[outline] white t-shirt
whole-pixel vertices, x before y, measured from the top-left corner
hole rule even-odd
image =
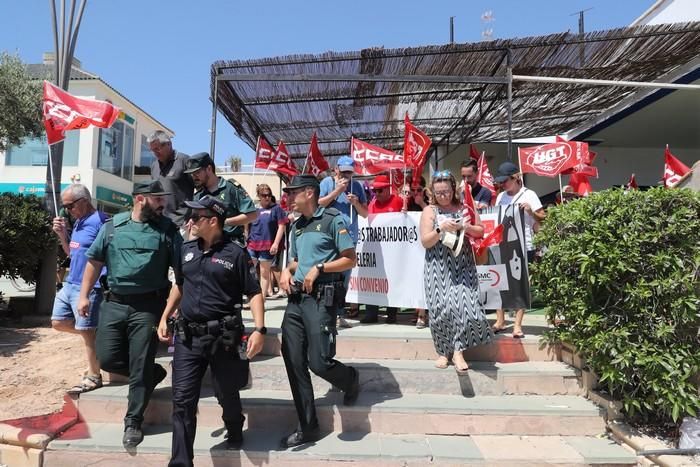
[[[533,212],[534,212],[542,208],[542,205],[537,194],[533,191],[523,186],[515,195],[510,195],[504,191],[498,194],[495,204],[505,206],[510,205],[514,202],[519,205],[525,203],[529,204]],[[524,211],[525,229],[525,240],[527,252],[535,249],[532,242],[533,232],[533,228],[535,221],[534,217],[526,212]]]

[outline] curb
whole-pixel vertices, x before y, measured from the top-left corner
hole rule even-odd
[[[43,452],[50,441],[77,423],[79,419],[76,403],[77,399],[67,394],[64,397],[64,406],[60,412],[30,417],[0,421],[0,465],[25,466],[40,467],[43,463]]]

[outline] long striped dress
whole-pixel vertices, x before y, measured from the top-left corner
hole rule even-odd
[[[472,253],[466,238],[461,254],[455,256],[440,242],[426,250],[424,273],[425,298],[429,312],[429,325],[436,350],[439,355],[450,357],[454,351],[462,351],[468,348],[489,342],[494,336],[480,304],[478,279]],[[433,207],[436,213],[434,227],[437,228],[438,218],[450,217],[461,220],[461,212],[444,212],[438,207]]]

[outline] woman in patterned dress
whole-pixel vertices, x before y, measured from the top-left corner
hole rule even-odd
[[[492,332],[479,302],[479,286],[473,254],[468,239],[464,239],[464,245],[460,253],[455,255],[450,249],[443,245],[442,240],[446,232],[454,232],[477,238],[483,236],[483,227],[477,214],[474,226],[463,220],[463,208],[457,196],[455,177],[446,170],[434,174],[431,183],[431,204],[423,209],[420,226],[422,244],[426,249],[424,276],[424,284],[426,301],[429,312],[429,324],[435,347],[439,357],[435,362],[435,367],[446,369],[451,359],[454,364],[456,371],[461,374],[469,369],[462,352],[468,348],[488,342],[492,339]]]

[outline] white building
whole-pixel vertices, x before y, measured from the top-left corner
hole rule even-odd
[[[124,117],[118,119],[110,129],[91,128],[66,132],[61,179],[63,189],[73,180],[78,181],[89,188],[93,196],[93,204],[108,213],[114,213],[125,209],[133,203],[131,195],[134,179],[150,178],[150,165],[154,157],[146,142],[147,136],[155,130],[162,130],[172,136],[173,132],[107,83],[98,76],[82,69],[80,61],[74,60],[68,91],[75,96],[110,101],[124,111]],[[48,147],[44,138],[26,140],[22,145],[9,147],[5,154],[0,153],[0,192],[31,193],[41,196],[45,193],[46,168],[48,161]],[[45,54],[43,64],[28,65],[28,72],[39,80],[52,75],[53,68],[53,54]]]

